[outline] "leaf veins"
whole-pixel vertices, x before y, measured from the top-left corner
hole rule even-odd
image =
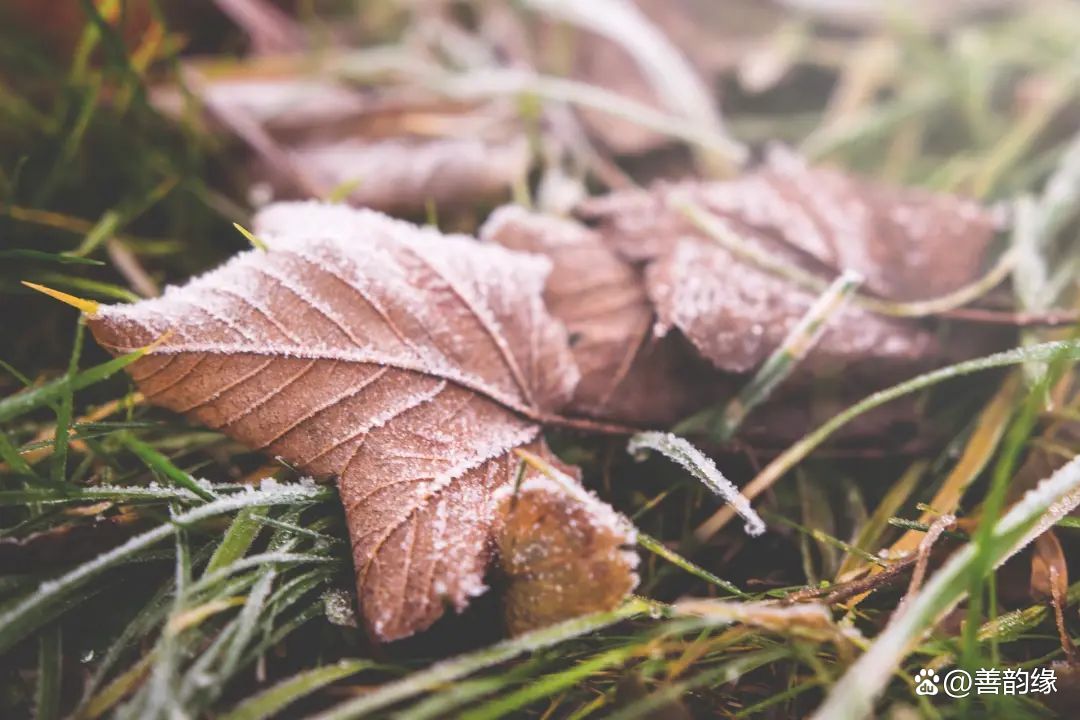
[[[129,306],[104,307],[88,321],[97,341],[114,353],[125,353],[171,330],[157,352],[133,364],[130,371],[147,398],[316,474],[337,476],[351,534],[360,606],[371,634],[382,641],[400,638],[432,624],[448,602],[459,610],[483,590],[495,509],[491,493],[511,480],[518,462],[507,451],[537,440],[540,419],[566,404],[579,377],[562,326],[548,315],[541,298],[549,262],[459,237],[448,237],[370,212],[313,203],[272,206],[255,223],[269,251],[250,251],[182,287],[170,288],[162,297]]]

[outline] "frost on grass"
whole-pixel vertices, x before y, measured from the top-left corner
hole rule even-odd
[[[55,579],[42,582],[35,591],[0,612],[0,653],[6,651],[35,619],[42,609],[60,601],[103,572],[170,537],[179,529],[225,514],[245,508],[315,502],[326,498],[325,491],[305,484],[295,483],[267,490],[252,489],[220,498],[173,516],[169,522],[129,539],[120,545],[75,568]]]
[[[766,530],[766,525],[753,509],[747,499],[741,494],[736,486],[720,473],[714,462],[686,440],[669,433],[651,432],[643,432],[633,436],[627,446],[628,452],[640,459],[647,451],[652,450],[659,452],[683,467],[713,492],[728,503],[744,519],[746,532],[752,536],[761,535]]]
[[[974,543],[969,543],[952,555],[928,581],[922,591],[912,597],[903,613],[894,613],[888,624],[865,653],[855,662],[832,688],[812,718],[818,720],[843,716],[850,717],[871,715],[874,701],[886,686],[899,664],[919,637],[939,619],[951,611],[966,595],[969,584],[967,576],[975,566],[979,553]],[[995,523],[990,539],[987,558],[993,568],[999,567],[1080,504],[1080,458],[1074,458],[1030,490]]]

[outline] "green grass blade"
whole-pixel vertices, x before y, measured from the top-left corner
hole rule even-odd
[[[72,377],[62,377],[32,389],[24,391],[0,400],[0,422],[4,422],[62,398],[65,393],[77,391],[106,379],[133,363],[150,351],[151,347],[147,346],[126,355],[111,360],[77,374]]]
[[[254,541],[262,525],[261,521],[267,513],[267,508],[246,508],[239,512],[231,524],[222,541],[215,551],[204,572],[211,573],[222,568],[244,556]]]
[[[721,578],[693,563],[669,548],[657,539],[639,531],[637,535],[637,542],[641,546],[676,566],[705,581],[720,588],[733,595],[746,598],[751,597],[732,583]]]
[[[900,662],[927,629],[965,597],[979,566],[979,547],[970,543],[950,557],[902,613],[894,617],[866,652],[855,662],[835,685],[812,717],[816,720],[855,720],[872,716],[874,700],[883,689]],[[990,542],[985,547],[991,565],[996,567],[1080,503],[1080,457],[1065,465],[1015,504],[1001,520],[994,524]]]
[[[720,683],[735,681],[744,674],[760,667],[778,662],[790,654],[790,649],[780,646],[745,653],[730,661],[701,672],[686,680],[669,684],[662,689],[608,716],[608,720],[631,720],[642,717],[653,717],[652,713],[667,704],[676,701],[686,693],[698,687],[709,686]]]
[[[45,505],[58,505],[105,500],[126,503],[153,503],[165,501],[197,502],[199,498],[185,489],[103,485],[95,487],[68,487],[57,489],[43,489],[0,491],[0,507],[9,506],[19,506],[35,503]]]
[[[18,450],[4,432],[0,431],[0,458],[8,465],[10,470],[16,473],[26,476],[34,477],[36,474],[33,469],[20,454]]]
[[[332,665],[328,665],[301,672],[244,701],[220,717],[220,720],[261,720],[271,717],[296,701],[321,689],[329,684],[376,666],[371,660],[342,660]]]
[[[119,675],[110,683],[98,693],[92,696],[74,716],[78,720],[95,720],[117,704],[141,682],[151,667],[156,655],[155,651],[151,650],[132,666]]]
[[[15,260],[33,260],[63,264],[105,265],[103,261],[61,253],[53,253],[29,249],[13,249],[9,250],[0,250],[0,260],[10,259]]]
[[[58,405],[50,472],[50,478],[55,485],[64,482],[67,477],[67,461],[70,429],[73,411],[74,399],[74,392],[69,385],[68,389],[62,394]],[[65,378],[69,379],[75,376],[81,354],[85,332],[85,326],[80,316],[76,324],[76,331],[67,371]]]
[[[567,670],[535,679],[526,687],[460,715],[461,720],[494,720],[505,716],[531,703],[566,689],[598,672],[611,667],[621,665],[641,650],[636,644],[609,650],[582,662]]]
[[[438,720],[449,716],[453,710],[476,700],[495,693],[514,680],[506,675],[517,675],[512,672],[494,677],[486,677],[456,682],[425,699],[402,710],[394,716],[394,720]]]
[[[947,380],[986,370],[1036,361],[1047,362],[1052,360],[1073,361],[1080,359],[1080,339],[1050,342],[1014,349],[959,363],[932,371],[873,394],[846,409],[802,438],[773,460],[749,483],[742,489],[742,494],[751,501],[770,487],[797,464],[825,442],[840,428],[866,412],[906,395],[928,388]],[[694,532],[700,542],[708,540],[734,516],[730,508],[722,508]]]
[[[394,682],[388,683],[369,693],[343,703],[317,716],[315,720],[352,720],[465,677],[475,672],[524,654],[584,635],[624,620],[646,613],[652,608],[652,604],[644,599],[632,598],[615,610],[590,614],[507,640],[478,651],[443,661]]]
[[[328,557],[323,555],[307,553],[273,552],[266,552],[237,560],[227,566],[205,575],[191,585],[190,591],[193,593],[206,591],[217,583],[241,571],[253,568],[272,565],[307,564],[333,564],[338,562],[337,558]]]
[[[52,626],[39,636],[39,656],[37,686],[35,701],[36,711],[36,720],[55,720],[60,717],[59,710],[61,695],[62,663],[62,635],[60,626]]]
[[[308,502],[330,496],[324,490],[297,485],[247,492],[216,500],[178,515],[170,522],[133,538],[90,561],[79,566],[57,579],[43,584],[31,595],[0,615],[0,653],[5,652],[48,619],[50,609],[113,566],[172,536],[178,527],[200,522],[209,518],[248,507]]]
[[[135,454],[150,468],[160,475],[206,501],[213,501],[217,496],[196,482],[192,476],[178,468],[164,455],[129,433],[120,433],[119,438],[123,444]]]
[[[1020,455],[1035,426],[1044,399],[1053,380],[1059,373],[1043,374],[1043,379],[1032,388],[1022,409],[1008,430],[1002,450],[993,471],[990,488],[982,504],[979,524],[973,534],[972,541],[976,549],[974,567],[968,592],[969,599],[967,622],[962,633],[965,663],[973,672],[978,650],[977,630],[982,618],[982,604],[984,583],[993,563],[993,530],[1005,504],[1009,484],[1020,461]],[[996,639],[992,645],[996,654]]]

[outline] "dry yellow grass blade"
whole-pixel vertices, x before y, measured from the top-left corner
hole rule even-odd
[[[144,399],[142,393],[137,392],[128,396],[110,401],[75,419],[73,424],[99,422],[119,411],[142,403]],[[53,449],[51,445],[44,445],[19,454],[31,465],[52,453]],[[55,427],[48,427],[39,432],[30,444],[46,443],[51,442],[55,437]],[[72,440],[69,444],[69,450],[81,452],[85,451],[85,443],[78,440]],[[0,462],[0,471],[4,471],[9,469],[6,464]]]
[[[888,519],[896,514],[915,490],[926,471],[929,464],[927,460],[921,459],[914,462],[890,488],[865,524],[852,544],[859,549],[872,553],[878,550],[882,536],[888,528]],[[858,554],[848,553],[836,574],[837,583],[853,580],[860,573],[864,572],[868,563]]]
[[[26,281],[22,281],[23,285],[42,293],[73,307],[79,310],[84,314],[88,316],[92,316],[96,314],[100,306],[96,301],[88,300],[71,295],[67,293],[38,284]]]
[[[929,504],[935,512],[924,512],[919,519],[920,523],[931,524],[939,514],[953,513],[958,507],[961,498],[969,485],[987,465],[1004,433],[1016,404],[1016,395],[1019,384],[1019,375],[1013,372],[980,414],[975,430],[969,439],[960,458]],[[889,557],[897,557],[912,552],[920,545],[924,532],[916,530],[909,530],[889,548]]]
[[[1012,373],[984,408],[959,460],[947,477],[930,503],[935,512],[924,512],[918,520],[922,523],[931,525],[939,515],[952,513],[957,509],[960,500],[969,485],[986,466],[998,445],[1014,409],[1020,374]],[[908,530],[887,550],[887,557],[898,558],[916,551],[925,535],[922,531]],[[848,608],[854,608],[870,593],[866,592],[856,596],[848,603]],[[880,573],[883,567],[873,566],[868,569],[870,577]]]

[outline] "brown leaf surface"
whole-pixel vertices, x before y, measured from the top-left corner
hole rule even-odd
[[[505,619],[510,632],[515,635],[585,613],[612,609],[637,585],[636,567],[639,559],[632,549],[636,541],[636,533],[631,523],[579,485],[577,480],[564,472],[559,472],[556,479],[530,468],[518,488],[506,485],[497,491],[499,524],[496,538],[500,569],[507,583],[503,598]]]
[[[185,80],[204,105],[211,125],[239,139],[252,151],[247,174],[269,183],[277,198],[325,197],[347,186],[349,203],[392,213],[419,214],[431,203],[444,208],[491,203],[506,199],[513,184],[526,176],[532,161],[529,145],[511,103],[497,101],[471,104],[449,102],[415,88],[358,89],[345,83],[286,71],[263,71],[258,64],[241,65],[227,73],[190,62],[185,68]],[[176,117],[183,117],[184,96],[177,87],[157,87],[151,95],[156,107]],[[287,57],[278,62],[288,68]]]
[[[525,176],[531,163],[529,144],[523,135],[502,139],[473,137],[465,138],[424,138],[408,137],[371,141],[349,139],[308,144],[290,149],[290,156],[320,187],[330,189],[349,184],[356,184],[347,195],[351,204],[404,214],[418,212],[431,202],[438,208],[450,208],[486,202],[506,196],[511,185]]]
[[[658,313],[660,332],[675,327],[682,331],[701,353],[721,369],[733,372],[748,372],[760,365],[779,345],[815,301],[816,295],[740,260],[708,240],[686,238],[679,241],[671,252],[649,266],[647,274],[648,291]],[[808,354],[804,368],[835,368],[848,363],[912,363],[935,352],[934,336],[910,322],[891,319],[848,305],[833,318],[817,346]]]
[[[532,213],[518,206],[505,206],[494,212],[480,231],[481,239],[520,251],[545,255],[554,265],[543,294],[549,311],[564,323],[569,333],[572,352],[582,375],[570,407],[574,412],[644,424],[672,422],[690,412],[701,400],[701,388],[694,388],[689,378],[699,377],[705,384],[709,383],[675,337],[656,339],[651,333],[655,313],[647,295],[641,270],[619,257],[597,233],[571,220]]]
[[[1033,550],[1031,564],[1030,591],[1033,599],[1041,602],[1056,596],[1064,597],[1068,589],[1068,570],[1064,551],[1055,533],[1051,530],[1037,537],[1031,546]]]
[[[1077,650],[1068,630],[1064,616],[1069,586],[1067,560],[1061,544],[1053,530],[1049,530],[1036,538],[1033,544],[1030,587],[1032,595],[1036,600],[1043,600],[1049,597],[1053,610],[1061,644],[1069,663],[1075,665],[1077,658]]]
[[[994,214],[969,201],[907,188],[890,188],[837,171],[811,168],[788,152],[774,150],[763,168],[729,182],[661,184],[649,190],[624,191],[583,203],[579,214],[597,224],[604,238],[627,259],[648,264],[646,275],[649,295],[657,309],[660,331],[677,326],[716,367],[741,373],[757,366],[777,345],[814,300],[814,294],[734,256],[695,228],[676,206],[679,199],[690,200],[711,212],[745,243],[827,281],[842,269],[853,269],[865,276],[867,289],[889,299],[910,300],[938,296],[976,280],[997,224]],[[917,323],[887,318],[849,306],[835,319],[807,360],[807,368],[849,368],[855,360],[879,370],[892,367],[909,371],[939,351],[934,337]]]
[[[540,296],[549,267],[546,261],[392,220],[373,212],[310,203],[274,206],[256,224],[269,251],[248,251],[219,268],[157,298],[129,306],[104,307],[88,322],[99,343],[114,353],[126,353],[172,330],[156,352],[128,368],[148,399],[316,474],[337,476],[351,535],[361,609],[371,634],[382,640],[400,638],[431,625],[449,604],[460,610],[483,588],[495,509],[491,493],[511,480],[518,462],[508,451],[536,440],[541,419],[567,403],[578,377],[563,328],[546,313]]]
[[[599,224],[606,237],[629,259],[650,260],[665,252],[683,235],[701,235],[673,204],[681,196],[726,219],[738,231],[784,247],[809,270],[853,269],[865,277],[867,289],[891,299],[904,301],[935,297],[952,291],[978,278],[986,251],[1000,223],[999,215],[969,200],[914,188],[889,186],[837,170],[813,167],[786,149],[773,148],[763,166],[737,179],[723,182],[660,183],[648,190],[625,191],[586,201],[578,210],[583,217]]]

